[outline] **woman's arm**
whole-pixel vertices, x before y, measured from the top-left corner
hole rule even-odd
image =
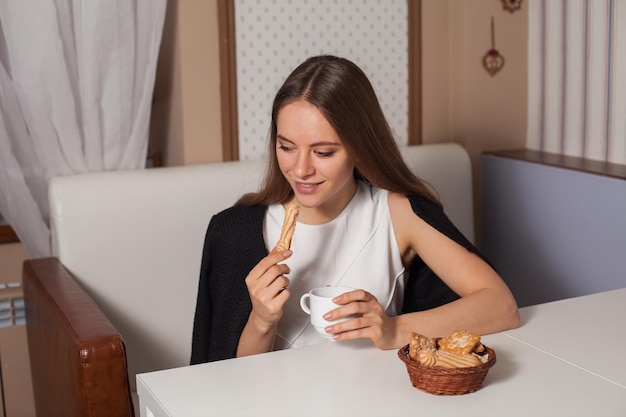
[[[347,305],[333,311],[331,318],[359,313],[362,317],[339,324],[328,330],[339,340],[367,337],[373,340],[374,344],[383,349],[398,348],[408,343],[410,333],[414,331],[433,337],[447,335],[457,328],[478,334],[487,334],[517,327],[520,321],[516,303],[509,289],[493,268],[485,261],[431,226],[414,212],[406,196],[390,193],[389,204],[395,235],[404,260],[408,262],[416,254],[461,298],[439,307],[424,311],[404,314],[394,317],[387,317],[377,300],[370,294],[361,290],[344,295],[337,303]]]
[[[462,298],[431,310],[403,315],[393,318],[399,339],[395,344],[400,346],[406,342],[404,336],[414,331],[433,336],[442,336],[460,328],[478,334],[486,334],[517,327],[520,321],[515,299],[507,286],[494,269],[476,254],[469,251],[434,228],[421,218],[415,214],[407,198],[398,194],[389,194],[389,205],[395,232],[400,249],[405,254],[417,253],[428,266],[454,291]]]

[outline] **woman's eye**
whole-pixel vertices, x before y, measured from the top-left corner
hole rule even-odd
[[[284,145],[279,145],[278,148],[283,151],[290,151],[291,149],[291,147]]]
[[[321,157],[330,157],[334,155],[334,152],[330,151],[316,151],[316,154]]]

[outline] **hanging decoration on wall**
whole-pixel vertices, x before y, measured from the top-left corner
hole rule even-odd
[[[491,76],[493,76],[503,68],[505,60],[503,56],[495,49],[495,34],[494,19],[492,16],[491,21],[491,48],[483,57],[482,62],[484,67]]]
[[[512,13],[516,11],[521,9],[521,4],[523,0],[501,0],[501,1],[503,5],[503,9],[508,11]]]

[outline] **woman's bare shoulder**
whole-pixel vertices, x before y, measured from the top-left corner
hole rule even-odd
[[[424,227],[425,223],[420,217],[416,215],[412,208],[409,200],[406,195],[399,193],[389,192],[388,201],[390,214],[394,230],[399,247],[402,253],[408,253],[412,247],[414,250],[416,236],[421,236],[420,229]]]

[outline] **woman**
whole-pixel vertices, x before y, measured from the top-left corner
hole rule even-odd
[[[292,72],[277,93],[273,104],[266,178],[259,192],[243,196],[236,205],[215,216],[209,224],[204,247],[192,347],[192,364],[316,343],[324,340],[313,331],[299,305],[299,296],[316,286],[339,285],[357,288],[334,299],[341,306],[326,314],[328,320],[355,315],[350,320],[325,328],[335,341],[368,338],[380,349],[398,348],[408,343],[411,330],[430,336],[443,336],[458,328],[482,334],[518,327],[519,317],[515,300],[503,281],[476,249],[447,219],[437,198],[405,165],[369,80],[359,68],[348,60],[331,56],[316,56],[308,59]],[[291,249],[278,253],[269,253],[279,236],[286,205],[294,198],[301,207]]]

